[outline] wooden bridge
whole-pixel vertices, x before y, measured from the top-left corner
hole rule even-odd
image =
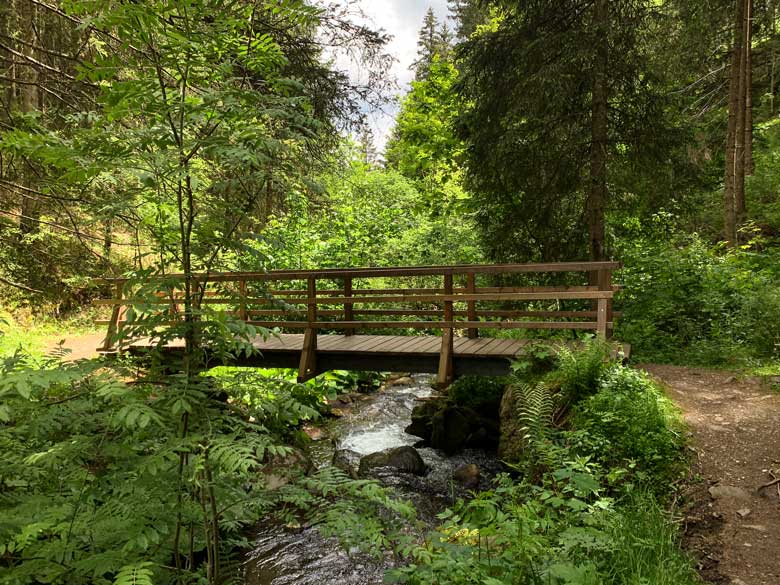
[[[210,310],[217,309],[252,326],[273,330],[271,335],[254,339],[255,354],[235,359],[234,365],[265,367],[297,367],[301,382],[330,369],[433,372],[444,385],[460,374],[500,375],[508,373],[510,362],[530,340],[480,335],[480,331],[535,330],[590,330],[607,339],[613,327],[612,299],[616,289],[612,284],[612,271],[621,267],[619,262],[577,262],[569,263],[476,265],[271,271],[195,274],[196,308],[208,320]],[[162,318],[168,327],[182,322],[182,275],[170,275],[138,284],[124,279],[112,279],[116,296],[96,302],[113,307],[110,319],[98,322],[109,327],[102,351],[148,352],[158,344],[147,338],[131,339],[118,348],[116,342],[121,329],[137,327],[140,315],[156,315],[158,332]],[[156,349],[172,355],[183,350],[182,340],[171,340]],[[566,284],[517,287],[516,282],[529,279],[535,274],[535,282],[553,280]]]

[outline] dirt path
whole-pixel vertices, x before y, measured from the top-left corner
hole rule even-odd
[[[76,335],[68,335],[55,339],[48,343],[45,349],[45,353],[50,353],[57,350],[60,342],[64,340],[62,347],[70,352],[65,359],[69,361],[73,361],[81,359],[93,358],[98,356],[97,349],[102,343],[105,336],[105,332]]]
[[[702,577],[709,583],[732,583],[736,585],[780,585],[780,486],[774,485],[759,492],[757,488],[771,480],[770,472],[780,475],[780,394],[755,379],[740,379],[727,372],[673,366],[643,365],[644,369],[666,384],[672,397],[682,409],[692,435],[692,446],[695,451],[694,473],[701,479],[690,486],[685,521],[685,538],[688,549],[697,559]]]

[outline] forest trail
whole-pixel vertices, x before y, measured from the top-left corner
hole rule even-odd
[[[105,337],[105,332],[101,332],[81,334],[75,334],[53,337],[46,342],[43,353],[50,354],[57,351],[60,344],[62,344],[62,348],[71,351],[64,357],[65,361],[73,361],[94,358],[98,356],[97,348],[101,346]]]
[[[772,471],[780,478],[780,394],[756,378],[740,378],[729,372],[665,365],[639,365],[667,386],[670,396],[682,410],[692,436],[691,446],[696,453],[692,471],[700,481],[693,481],[688,489],[684,522],[684,539],[688,550],[696,559],[703,578],[710,583],[731,583],[737,585],[775,585],[780,582],[780,483],[758,491],[759,487],[772,481]]]

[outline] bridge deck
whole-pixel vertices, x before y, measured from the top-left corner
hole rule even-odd
[[[435,336],[344,335],[322,334],[317,336],[317,372],[336,369],[349,370],[404,371],[436,373],[438,368],[443,338]],[[521,354],[524,347],[533,342],[529,340],[455,337],[453,341],[453,362],[454,374],[503,375],[510,373],[510,360]],[[282,334],[265,340],[259,338],[254,341],[254,345],[260,352],[256,355],[238,358],[233,365],[241,366],[298,368],[304,346],[305,334]],[[150,349],[148,342],[140,341],[131,345],[131,351],[137,353]],[[165,348],[163,352],[173,354],[182,347],[182,343],[172,343]],[[627,357],[630,350],[629,345],[615,346]],[[563,342],[549,342],[558,346]]]
[[[372,355],[395,355],[399,356],[418,355],[430,355],[438,357],[441,347],[441,338],[436,336],[344,335],[323,334],[317,336],[317,347],[318,355],[333,353],[344,353]],[[524,340],[485,338],[470,339],[465,337],[458,337],[453,340],[454,356],[480,357],[496,357],[510,359],[516,356],[528,341]],[[276,338],[271,338],[265,341],[258,339],[254,344],[262,353],[289,352],[300,354],[303,348],[304,334],[283,334]]]

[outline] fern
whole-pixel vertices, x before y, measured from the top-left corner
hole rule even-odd
[[[131,565],[127,565],[121,568],[113,581],[113,585],[154,585],[153,572],[150,568],[153,563],[146,562],[142,562]]]
[[[534,385],[528,384],[514,385],[510,387],[514,399],[515,409],[515,415],[520,423],[527,454],[525,462],[529,470],[535,474],[541,466],[550,467],[554,464],[553,433],[553,423],[556,406],[555,395],[549,386],[542,381]]]

